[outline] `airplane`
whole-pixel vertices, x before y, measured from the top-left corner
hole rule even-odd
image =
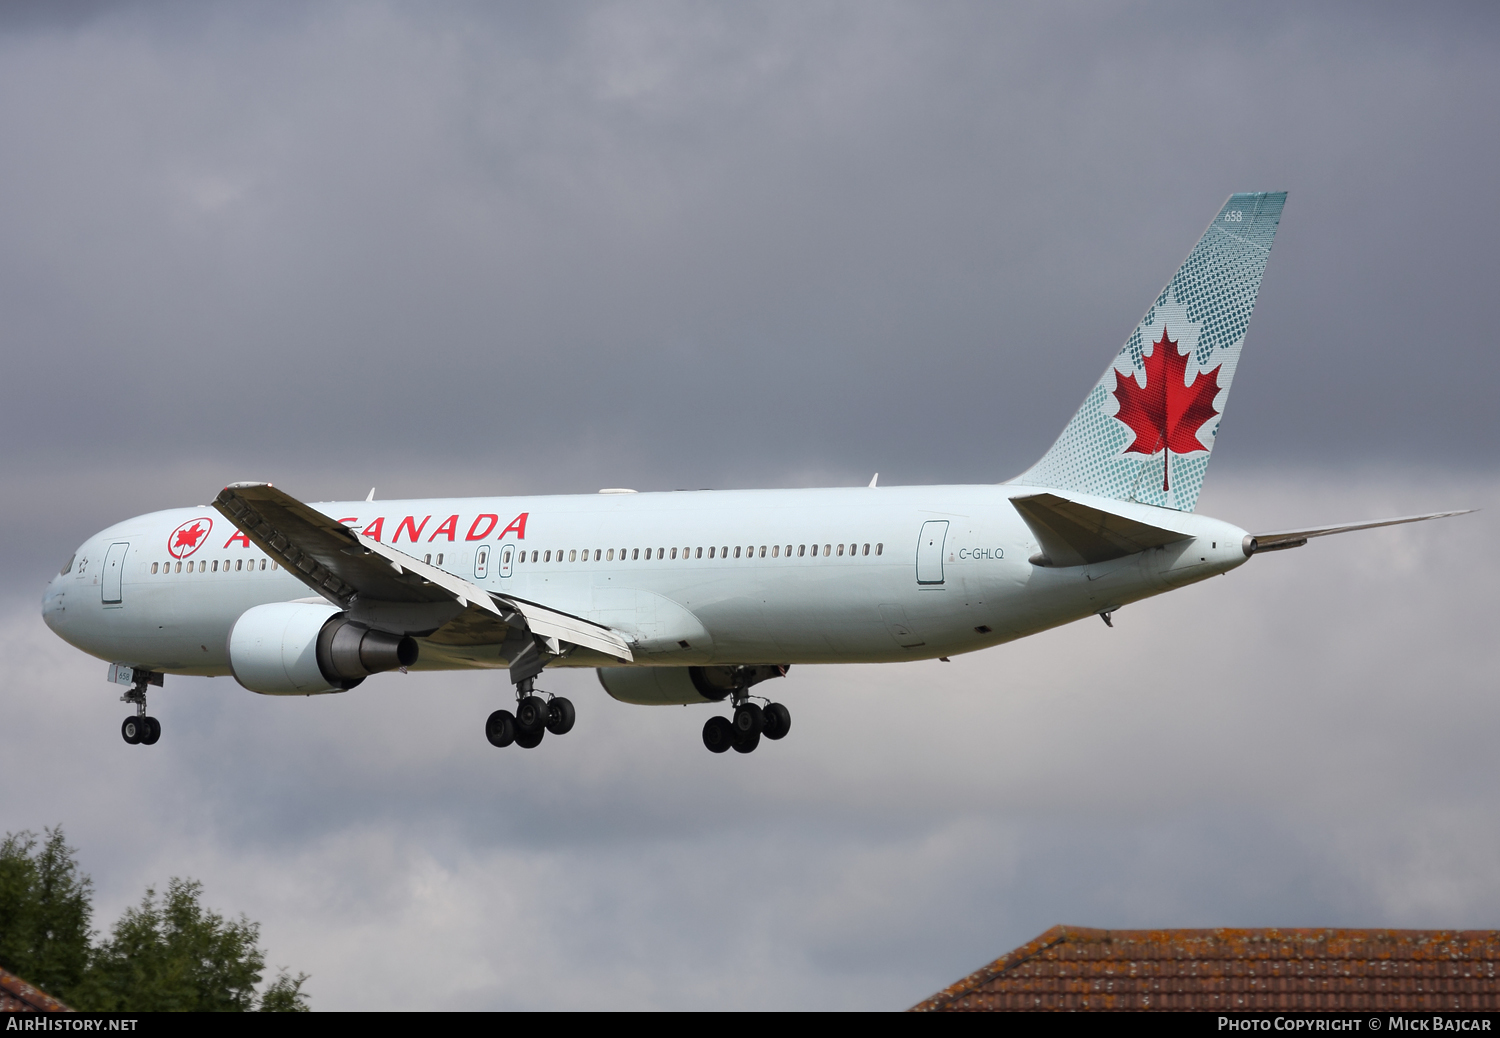
[[[207,507],[176,508],[127,519],[90,537],[50,582],[41,605],[44,620],[64,641],[109,663],[108,676],[135,710],[121,725],[125,743],[154,745],[162,727],[147,711],[147,693],[168,675],[231,675],[247,690],[268,695],[310,695],[351,691],[369,675],[396,670],[505,670],[516,701],[484,722],[490,744],[531,748],[573,729],[575,706],[537,687],[545,668],[593,667],[608,695],[632,705],[721,704],[701,732],[709,751],[748,753],[789,733],[791,712],[755,690],[795,665],[948,659],[1096,615],[1108,625],[1123,606],[1236,569],[1255,555],[1297,547],[1320,536],[1463,514],[1451,511],[1255,534],[1194,512],[1287,193],[1264,192],[1232,194],[1048,451],[1021,475],[999,484],[889,487],[865,487],[642,493],[620,487],[582,495],[374,501],[305,503],[267,482],[230,482]]]

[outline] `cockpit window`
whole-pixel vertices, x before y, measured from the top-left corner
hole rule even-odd
[[[70,556],[63,568],[60,570],[60,574],[67,574],[72,570],[74,562],[76,558],[76,554]]]

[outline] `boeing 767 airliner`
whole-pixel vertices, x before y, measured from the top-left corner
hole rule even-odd
[[[1457,514],[1447,512],[1254,535],[1194,511],[1285,199],[1285,193],[1232,194],[1052,446],[1028,471],[1002,484],[716,492],[639,493],[621,489],[569,496],[304,503],[266,482],[233,482],[207,507],[166,510],[126,520],[86,540],[44,594],[43,619],[61,638],[104,661],[136,711],[121,726],[126,743],[155,743],[161,726],[146,710],[147,692],[168,674],[232,675],[251,692],[305,696],[352,690],[369,675],[389,670],[506,669],[516,708],[494,710],[484,727],[491,744],[533,747],[574,727],[574,705],[536,688],[545,667],[595,667],[608,695],[635,704],[725,703],[702,729],[707,748],[746,753],[789,732],[790,712],[751,691],[795,664],[909,661],[975,651],[1097,614],[1107,623],[1121,606],[1234,569],[1258,553],[1296,547],[1316,536]]]

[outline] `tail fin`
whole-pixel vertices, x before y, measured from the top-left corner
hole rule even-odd
[[[1033,467],[1009,482],[1060,489],[1190,511],[1194,510],[1287,193],[1235,193],[1228,200],[1052,447]]]

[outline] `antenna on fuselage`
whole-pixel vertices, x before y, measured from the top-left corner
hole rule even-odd
[[[368,502],[373,502],[376,488],[372,487],[366,499],[364,499]]]
[[[877,471],[868,485],[869,488],[876,488],[877,486],[878,477],[879,473]]]

